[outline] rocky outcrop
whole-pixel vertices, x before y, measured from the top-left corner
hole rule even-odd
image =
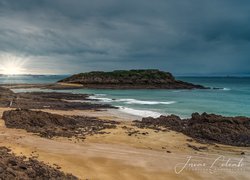
[[[0,87],[0,97],[9,97],[13,95],[14,93],[9,89],[2,87]]]
[[[141,128],[148,128],[160,130],[166,130],[166,129],[175,131],[180,132],[193,138],[200,142],[209,143],[218,143],[236,146],[250,146],[250,118],[244,117],[226,117],[219,115],[203,113],[204,114],[194,113],[190,119],[181,119],[180,117],[172,115],[170,116],[162,116],[158,118],[143,118],[142,121],[135,121],[135,125]]]
[[[5,111],[2,118],[5,122],[6,128],[24,129],[29,132],[37,133],[40,137],[51,138],[56,136],[61,137],[74,137],[78,139],[85,139],[85,136],[94,134],[103,133],[105,132],[100,132],[105,129],[116,128],[116,124],[119,122],[112,121],[108,121],[100,120],[96,118],[92,117],[74,116],[63,116],[40,111],[35,111],[20,109],[18,110]]]
[[[6,88],[0,87],[0,107],[9,107],[10,103],[11,102],[14,97],[15,99],[15,93],[10,90]]]
[[[116,70],[118,71],[108,72],[96,71],[87,73],[83,73],[77,74],[62,80],[58,82],[61,83],[82,84],[84,88],[93,88],[114,89],[196,89],[194,88],[200,89],[204,89],[205,87],[177,80],[174,77],[171,73],[157,70],[132,70],[128,71],[122,70]]]
[[[0,88],[0,107],[22,108],[27,109],[47,109],[70,110],[98,110],[110,108],[116,108],[112,106],[107,104],[100,104],[88,102],[91,100],[87,98],[89,97],[89,95],[83,94],[62,93],[52,92],[33,92],[19,93],[15,93],[9,90],[4,88]]]
[[[0,147],[0,179],[4,179],[8,180],[13,179],[53,179],[70,180],[74,180],[78,179],[78,178],[70,174],[66,174],[62,172],[57,169],[31,158],[27,159],[26,157],[22,156],[15,156],[14,154],[10,153],[10,150],[4,147]]]

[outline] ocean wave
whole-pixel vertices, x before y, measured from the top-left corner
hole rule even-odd
[[[97,96],[107,96],[107,94],[94,94]]]
[[[91,96],[89,96],[88,99],[96,100],[100,100],[99,101],[107,103],[115,101],[113,99],[101,97]]]
[[[146,101],[134,99],[114,99],[103,97],[89,96],[89,99],[99,100],[99,101],[108,103],[111,102],[123,102],[127,104],[135,104],[150,105],[164,104],[167,105],[177,103],[174,101]]]
[[[120,99],[115,101],[119,102],[123,102],[127,104],[141,104],[150,105],[165,104],[165,105],[177,103],[174,101],[167,101],[163,102],[159,101],[146,101],[134,99]]]
[[[232,89],[228,88],[222,88],[223,91],[230,91]]]
[[[229,88],[218,88],[212,87],[214,88],[209,88],[213,90],[226,91],[231,91],[231,89]]]
[[[120,112],[121,111],[125,113],[138,116],[143,117],[151,117],[156,118],[161,116],[162,115],[161,113],[147,110],[139,110],[131,108],[124,107],[122,106],[118,106]]]

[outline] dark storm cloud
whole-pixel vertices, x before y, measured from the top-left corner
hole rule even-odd
[[[244,0],[240,1],[230,0],[188,0],[184,1],[168,0],[129,0],[125,1],[115,0],[93,0],[89,1],[77,0],[0,0],[0,52],[29,57],[30,61],[29,68],[35,72],[42,69],[47,72],[70,73],[81,71],[139,68],[158,68],[180,74],[242,74],[250,72],[249,60],[250,54],[250,1]]]

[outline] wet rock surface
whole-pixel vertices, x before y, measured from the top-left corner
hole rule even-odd
[[[250,118],[244,117],[226,117],[219,115],[203,113],[204,114],[193,113],[191,119],[182,119],[179,117],[174,115],[168,116],[162,116],[158,118],[143,118],[142,121],[134,121],[134,125],[140,128],[149,128],[162,131],[173,130],[182,133],[195,139],[200,142],[205,143],[219,143],[228,145],[239,146],[245,146],[250,147]]]
[[[26,157],[22,156],[16,156],[10,152],[10,150],[4,147],[0,147],[0,179],[3,180],[24,179],[53,179],[70,180],[74,180],[78,179],[78,178],[70,174],[66,174],[54,168],[36,160],[31,158],[27,159]]]
[[[29,92],[25,93],[18,93],[19,96],[26,97],[28,98],[30,96],[42,98],[56,99],[73,100],[88,100],[89,95],[87,94],[75,94],[59,92]]]
[[[0,107],[22,108],[25,109],[46,109],[69,110],[97,110],[111,108],[116,108],[112,106],[107,104],[99,104],[90,102],[86,102],[86,101],[90,101],[88,98],[89,95],[83,94],[60,93],[54,92],[39,92],[15,93],[8,89],[4,88],[0,88]],[[76,101],[74,103],[74,100],[78,100]]]
[[[100,120],[96,118],[92,117],[74,116],[63,116],[40,111],[34,111],[28,110],[20,109],[18,110],[4,111],[2,119],[5,121],[5,126],[9,128],[24,129],[29,132],[36,133],[40,136],[45,138],[62,137],[74,137],[78,139],[85,139],[85,136],[90,135],[97,134],[101,134],[106,133],[101,130],[116,128],[116,125],[120,123],[113,121],[108,121]]]

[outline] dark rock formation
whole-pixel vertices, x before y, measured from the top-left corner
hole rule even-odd
[[[91,135],[100,133],[104,133],[100,131],[105,129],[116,128],[117,122],[113,121],[108,121],[100,120],[96,118],[92,117],[72,116],[63,116],[55,114],[48,113],[40,111],[22,110],[17,110],[5,111],[2,118],[5,122],[6,127],[10,128],[23,129],[28,130],[26,131],[36,133],[42,137],[51,138],[56,136],[67,137],[75,137],[80,139],[84,139],[86,135]]]
[[[68,100],[88,100],[89,94],[73,94],[69,93],[55,92],[28,92],[26,93],[18,93],[18,95],[22,97],[26,97],[29,98],[30,96],[42,98],[51,99]]]
[[[6,88],[2,87],[0,87],[0,97],[9,97],[14,93],[12,91]]]
[[[10,154],[10,150],[4,147],[0,147],[0,179],[4,179],[8,180],[15,179],[53,179],[70,180],[74,180],[78,179],[78,178],[70,174],[66,174],[58,170],[57,169],[47,165],[34,159],[27,159],[24,157],[18,157],[11,153]]]
[[[13,98],[15,98],[14,92],[13,92],[10,90],[6,88],[0,87],[0,106],[3,107],[9,107],[10,103]]]
[[[23,109],[48,109],[69,110],[76,110],[74,109],[83,110],[97,110],[111,108],[116,108],[112,106],[107,104],[98,104],[87,102],[85,101],[91,101],[88,99],[89,95],[83,94],[60,93],[54,92],[39,92],[15,93],[9,90],[4,88],[0,88],[0,107],[25,108]],[[78,100],[82,102],[75,101],[73,100]]]
[[[205,87],[181,81],[176,80],[171,73],[161,71],[157,70],[131,70],[129,71],[121,70],[110,72],[102,72],[98,71],[94,72],[84,73],[77,74],[67,78],[60,81],[59,82],[63,83],[67,83],[82,84],[84,88],[117,89],[196,89],[204,89]]]
[[[203,113],[203,114],[194,113],[190,119],[181,120],[180,117],[172,115],[170,116],[162,116],[158,118],[143,118],[142,121],[135,121],[135,125],[141,128],[150,128],[160,130],[163,128],[165,128],[179,132],[189,136],[201,142],[208,143],[206,142],[213,143],[218,143],[237,146],[250,146],[250,118],[244,117],[226,117],[219,115]]]

